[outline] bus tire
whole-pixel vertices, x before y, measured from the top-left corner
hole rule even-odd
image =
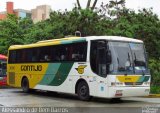
[[[29,85],[28,77],[27,79],[26,77],[22,79],[21,87],[22,87],[23,92],[28,93],[30,92]]]
[[[90,99],[89,90],[88,84],[84,81],[81,81],[78,85],[77,89],[77,93],[80,100],[86,101]]]
[[[122,102],[121,98],[113,98],[109,101],[112,103],[118,103]]]

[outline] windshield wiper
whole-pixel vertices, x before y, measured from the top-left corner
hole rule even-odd
[[[129,51],[128,54],[128,58],[130,65],[129,67],[131,67],[131,61]]]
[[[128,74],[127,72],[130,71],[131,63],[130,55],[128,51],[128,58],[125,64],[125,73],[126,71],[125,75],[129,75]]]
[[[140,69],[142,70],[142,74],[144,77],[145,73],[143,70],[144,69]]]
[[[119,69],[119,58],[117,56],[118,67]]]
[[[136,55],[134,51],[134,57],[135,57],[134,61],[135,67],[136,65],[137,60]]]

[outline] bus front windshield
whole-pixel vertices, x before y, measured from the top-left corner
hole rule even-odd
[[[147,74],[148,72],[146,60],[146,56],[145,54],[144,47],[143,43],[120,42],[111,42],[110,41],[109,46],[111,53],[112,58],[112,62],[110,66],[110,72],[114,74],[143,74]]]

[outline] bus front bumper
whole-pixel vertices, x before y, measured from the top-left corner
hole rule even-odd
[[[109,87],[109,90],[108,95],[110,98],[114,98],[127,97],[143,96],[148,96],[150,91],[150,87]]]

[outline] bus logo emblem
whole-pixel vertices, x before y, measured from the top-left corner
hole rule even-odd
[[[84,69],[88,66],[84,65],[81,65],[79,66],[77,67],[79,68],[75,68],[78,72],[79,74],[83,74],[84,73]]]

